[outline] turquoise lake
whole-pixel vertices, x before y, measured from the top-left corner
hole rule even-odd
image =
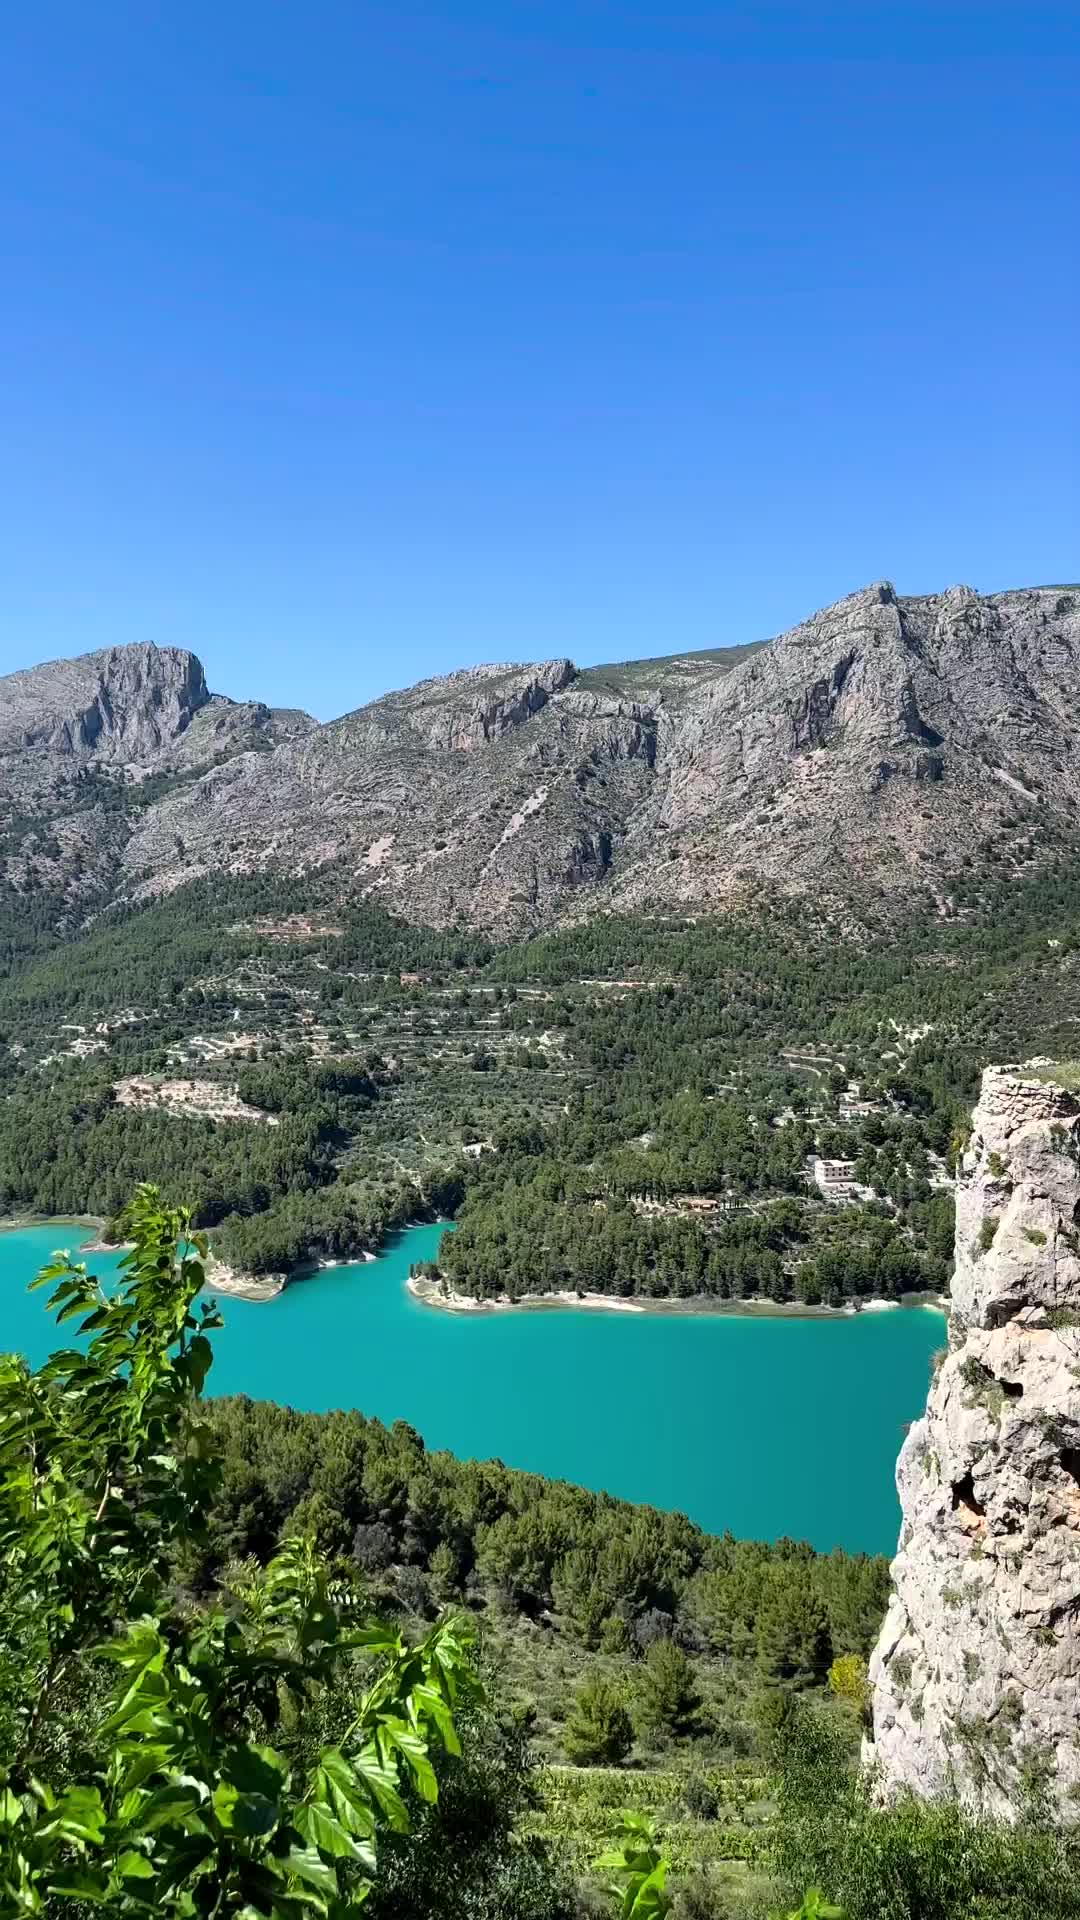
[[[373,1263],[326,1270],[262,1306],[225,1298],[209,1385],[215,1393],[244,1393],[312,1410],[351,1406],[387,1422],[406,1419],[432,1448],[448,1448],[461,1457],[497,1457],[507,1464],[686,1513],[709,1530],[765,1540],[788,1534],[820,1548],[893,1552],[900,1520],[892,1473],[905,1426],[923,1410],[933,1349],[943,1344],[943,1318],[923,1308],[825,1321],[564,1311],[455,1316],[421,1305],[404,1288],[411,1262],[435,1256],[441,1227],[407,1230]],[[0,1233],[0,1348],[21,1351],[35,1364],[61,1341],[44,1309],[45,1291],[28,1296],[25,1285],[56,1246],[78,1246],[83,1230],[49,1225]],[[99,1273],[115,1268],[115,1255],[86,1257]]]

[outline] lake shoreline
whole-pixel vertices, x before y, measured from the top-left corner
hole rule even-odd
[[[438,1281],[411,1274],[406,1282],[406,1289],[419,1304],[446,1313],[463,1316],[516,1312],[577,1310],[655,1315],[798,1320],[849,1320],[866,1313],[881,1313],[917,1308],[945,1311],[948,1305],[943,1296],[905,1296],[900,1300],[875,1299],[846,1303],[841,1307],[766,1300],[719,1301],[713,1296],[644,1299],[570,1290],[526,1296],[515,1301],[505,1296],[489,1301],[443,1289]]]
[[[374,1263],[379,1256],[367,1249],[355,1255],[314,1259],[300,1263],[288,1270],[275,1271],[259,1276],[238,1270],[215,1258],[211,1252],[206,1265],[205,1289],[244,1299],[254,1304],[264,1304],[280,1297],[288,1288],[316,1278],[321,1272],[342,1268]]]
[[[27,1214],[0,1219],[0,1234],[42,1228],[75,1228],[81,1235],[89,1232],[96,1237],[78,1240],[77,1245],[67,1249],[73,1256],[122,1253],[132,1245],[130,1241],[108,1242],[102,1236],[106,1222],[103,1217],[90,1215],[50,1216]],[[211,1252],[206,1264],[206,1277],[203,1291],[210,1290],[258,1304],[276,1298],[294,1276],[277,1273],[265,1276],[247,1275],[216,1260]],[[303,1277],[311,1269],[297,1270],[297,1277]],[[319,1264],[332,1265],[341,1262],[326,1262]]]
[[[509,1299],[484,1300],[442,1289],[440,1282],[411,1274],[404,1284],[409,1295],[420,1304],[451,1315],[468,1316],[525,1312],[592,1311],[641,1315],[792,1320],[849,1320],[865,1313],[882,1313],[914,1308],[945,1312],[949,1304],[946,1296],[909,1294],[896,1301],[877,1298],[847,1302],[839,1307],[762,1299],[718,1300],[713,1296],[641,1298],[570,1289]],[[323,1271],[375,1263],[385,1246],[377,1253],[366,1249],[354,1255],[310,1259],[288,1270],[259,1275],[244,1273],[209,1254],[204,1289],[254,1304],[269,1304],[291,1287],[317,1277]],[[21,1215],[0,1219],[0,1233],[49,1226],[94,1231],[98,1238],[80,1242],[76,1252],[86,1254],[123,1251],[122,1243],[110,1244],[99,1238],[106,1222],[98,1216],[49,1216]],[[427,1222],[411,1221],[387,1235],[388,1240]]]
[[[758,1308],[738,1315],[661,1309],[660,1318],[602,1302],[592,1311],[533,1305],[526,1320],[511,1309],[475,1316],[423,1310],[406,1286],[412,1268],[422,1272],[437,1258],[440,1224],[390,1233],[376,1262],[353,1263],[286,1287],[271,1308],[224,1296],[212,1275],[203,1301],[217,1299],[223,1326],[211,1335],[214,1361],[205,1389],[216,1398],[241,1396],[316,1415],[355,1409],[389,1427],[403,1420],[433,1452],[448,1450],[461,1459],[488,1460],[689,1517],[713,1533],[752,1539],[804,1538],[821,1551],[891,1553],[901,1521],[893,1484],[896,1453],[904,1429],[922,1410],[932,1353],[945,1345],[944,1322],[931,1311],[781,1319]],[[58,1246],[68,1246],[113,1293],[123,1255],[75,1253],[91,1230],[52,1222],[0,1236],[0,1294],[5,1314],[4,1345],[38,1368],[57,1345],[55,1319],[26,1284]],[[627,1366],[635,1377],[658,1377],[676,1416],[642,1423],[634,1396],[626,1394]],[[805,1421],[806,1380],[828,1404],[828,1419]]]
[[[12,1232],[49,1226],[77,1228],[81,1231],[92,1230],[100,1234],[106,1222],[100,1216],[80,1215],[50,1216],[30,1213],[18,1215],[8,1215],[0,1220],[0,1232]],[[104,1243],[80,1243],[80,1250],[97,1251],[106,1249]]]

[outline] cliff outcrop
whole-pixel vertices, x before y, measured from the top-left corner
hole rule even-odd
[[[211,699],[199,659],[185,650],[142,644],[105,649],[73,659],[51,662],[7,676],[0,683],[0,752],[60,756],[81,761],[145,763],[186,730],[194,716]]]
[[[947,1352],[934,1377],[924,1417],[911,1428],[896,1470],[904,1520],[893,1570],[894,1594],[871,1665],[874,1738],[869,1750],[887,1794],[906,1787],[926,1797],[953,1792],[970,1808],[1013,1818],[1033,1785],[1047,1790],[1059,1816],[1076,1819],[1080,1797],[1080,1097],[1031,1068],[987,1069],[957,1187],[956,1255]]]

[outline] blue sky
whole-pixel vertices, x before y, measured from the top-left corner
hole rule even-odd
[[[146,637],[198,650],[217,689],[332,714],[419,676],[475,661],[568,653],[583,663],[760,638],[877,576],[917,593],[963,579],[983,589],[1078,577],[1080,14],[1073,5],[639,5],[637,0],[464,0],[427,5],[299,0],[39,0],[6,16],[1,120],[0,668]]]

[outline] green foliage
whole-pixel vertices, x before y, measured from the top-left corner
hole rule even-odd
[[[772,1582],[757,1617],[755,1637],[758,1668],[763,1680],[769,1684],[780,1682],[800,1686],[823,1680],[829,1669],[831,1649],[826,1610],[812,1586],[789,1582]]]
[[[224,1259],[257,1272],[365,1250],[402,1218],[464,1205],[460,1232],[445,1251],[455,1285],[475,1294],[594,1287],[624,1293],[823,1303],[944,1285],[951,1248],[950,1198],[934,1188],[929,1156],[945,1154],[986,1059],[1058,1052],[1071,1015],[1080,881],[1074,862],[1055,858],[1017,879],[957,881],[957,918],[869,924],[859,941],[842,941],[801,905],[768,898],[754,913],[695,923],[607,918],[495,954],[479,936],[411,928],[355,898],[343,871],[203,879],[152,905],[104,914],[90,931],[55,946],[32,895],[0,908],[0,1089],[0,1210],[112,1214],[139,1175],[149,1170],[170,1196],[189,1195]],[[282,1122],[275,1130],[118,1104],[113,1090],[123,1073],[193,1072],[202,1082],[234,1084],[240,1082]],[[852,1159],[876,1201],[840,1222],[805,1189],[804,1162],[812,1150]],[[837,1098],[846,1075],[856,1074],[878,1111],[846,1119]],[[251,1027],[254,1058],[240,1064],[234,1050],[238,1012]],[[98,1054],[72,1059],[73,1021]],[[344,1079],[327,1076],[327,1057],[341,1058]],[[462,1146],[496,1146],[466,1164]],[[289,913],[308,929],[280,932]]]
[[[540,1139],[506,1140],[496,1158],[478,1166],[470,1181],[455,1233],[443,1242],[437,1267],[453,1288],[482,1298],[581,1289],[625,1296],[788,1300],[793,1291],[787,1268],[798,1261],[794,1292],[810,1305],[877,1293],[889,1297],[944,1284],[953,1236],[949,1196],[931,1195],[924,1178],[925,1147],[898,1142],[890,1159],[884,1147],[859,1167],[861,1178],[900,1198],[898,1215],[877,1204],[831,1212],[807,1201],[804,1165],[815,1144],[814,1129],[795,1124],[769,1129],[744,1099],[715,1100],[697,1088],[653,1109],[647,1147],[614,1145],[604,1154],[594,1149],[615,1118],[611,1102],[602,1123],[590,1112],[587,1122],[572,1102],[549,1152]],[[676,1198],[687,1194],[712,1197],[712,1211],[704,1216],[677,1210]],[[912,1247],[901,1222],[905,1203],[925,1253]],[[646,1122],[624,1097],[626,1131]],[[640,1207],[664,1204],[673,1211],[643,1214]],[[920,1163],[920,1174],[908,1174],[907,1154]]]
[[[847,1920],[843,1909],[828,1902],[819,1889],[811,1888],[804,1895],[798,1907],[785,1916],[774,1914],[770,1920]]]
[[[441,1592],[499,1601],[511,1616],[555,1612],[563,1637],[594,1651],[608,1622],[617,1623],[619,1648],[640,1645],[657,1619],[691,1645],[691,1635],[717,1659],[755,1662],[761,1616],[768,1615],[771,1646],[782,1669],[824,1677],[831,1659],[844,1652],[869,1653],[889,1595],[887,1562],[880,1556],[817,1553],[788,1539],[769,1545],[708,1535],[687,1519],[488,1462],[460,1461],[445,1452],[427,1450],[416,1431],[400,1421],[390,1428],[353,1410],[314,1415],[242,1398],[213,1401],[207,1409],[223,1469],[204,1538],[188,1554],[187,1576],[207,1589],[235,1557],[269,1555],[281,1539],[313,1525],[326,1551],[349,1553],[390,1588],[404,1568],[437,1577]]]
[[[628,1812],[623,1815],[618,1842],[596,1860],[596,1869],[613,1873],[615,1877],[610,1889],[616,1900],[620,1920],[660,1920],[671,1911],[672,1901],[666,1890],[667,1864],[657,1846],[651,1823],[642,1815]]]
[[[980,1251],[985,1252],[989,1250],[993,1244],[1000,1222],[997,1216],[987,1216],[982,1222],[979,1233],[978,1244]]]
[[[576,1695],[573,1711],[566,1726],[566,1747],[570,1759],[583,1764],[611,1765],[626,1758],[633,1744],[633,1728],[620,1689],[598,1671],[585,1681]]]
[[[212,1307],[195,1310],[206,1247],[181,1213],[160,1209],[154,1189],[143,1187],[123,1220],[132,1242],[116,1293],[107,1297],[84,1267],[60,1260],[41,1274],[59,1323],[77,1319],[81,1345],[55,1353],[36,1374],[10,1356],[0,1364],[0,1766],[0,1915],[45,1912],[62,1896],[119,1914],[341,1916],[355,1911],[372,1882],[380,1833],[407,1829],[406,1790],[428,1803],[436,1798],[435,1749],[459,1750],[452,1709],[476,1689],[463,1641],[452,1624],[439,1625],[415,1647],[369,1614],[357,1584],[337,1579],[303,1539],[289,1540],[264,1568],[248,1563],[234,1573],[228,1594],[201,1609],[176,1604],[171,1559],[176,1544],[201,1534],[220,1473],[199,1397],[211,1362]],[[338,1738],[309,1755],[291,1731],[305,1708],[329,1698],[348,1701]],[[75,1732],[68,1723],[71,1680],[81,1703]]]
[[[628,1810],[645,1816],[664,1837],[664,1855],[678,1876],[729,1866],[745,1867],[761,1854],[767,1834],[766,1782],[752,1772],[717,1770],[691,1774],[676,1769],[576,1768],[561,1766],[544,1770],[538,1775],[539,1807],[524,1823],[529,1834],[545,1834],[578,1872],[588,1871],[598,1850],[607,1843],[614,1821]],[[704,1789],[708,1795],[707,1811],[691,1812],[685,1802],[692,1783]]]
[[[822,1714],[804,1708],[796,1715],[786,1743],[779,1783],[773,1860],[781,1889],[796,1903],[808,1881],[828,1889],[849,1920],[1034,1920],[1076,1920],[1080,1838],[1075,1831],[1054,1832],[1037,1817],[1022,1817],[1015,1827],[969,1817],[953,1801],[923,1802],[907,1796],[885,1809],[874,1805],[871,1780],[852,1769],[846,1747]]]
[[[701,1696],[696,1684],[693,1667],[685,1651],[666,1635],[655,1639],[648,1648],[637,1685],[635,1718],[641,1730],[673,1736],[684,1736],[692,1733],[697,1723],[701,1705]]]
[[[374,1131],[397,1090],[396,1076],[366,1043],[367,1009],[352,1016],[360,1031],[349,1045],[340,1014],[361,1000],[398,1008],[410,998],[397,969],[421,966],[475,967],[487,957],[486,942],[473,935],[437,935],[412,929],[362,902],[342,902],[340,880],[327,872],[296,881],[279,876],[226,876],[196,882],[162,901],[102,917],[93,932],[49,953],[33,942],[13,956],[7,983],[0,931],[0,1041],[18,1040],[17,1052],[0,1043],[0,1108],[0,1210],[113,1217],[138,1179],[151,1172],[169,1199],[192,1196],[195,1223],[215,1230],[214,1253],[256,1273],[375,1247],[387,1229],[457,1203],[456,1154],[448,1144],[437,1167],[408,1168],[396,1153],[375,1169],[369,1147],[359,1168],[353,1148]],[[134,1073],[193,1073],[208,1093],[239,1082],[255,1106],[279,1119],[277,1127],[223,1121],[116,1100],[117,1078]],[[334,934],[282,939],[273,931],[283,916],[304,911],[333,920]],[[260,1033],[250,1061],[234,1050],[240,1009]],[[312,1005],[320,1007],[327,1026],[314,1048]],[[326,1049],[348,1057],[329,1062]]]
[[[406,1787],[410,1832],[385,1834],[380,1843],[377,1880],[366,1904],[364,1920],[568,1920],[574,1908],[573,1885],[559,1854],[534,1832],[522,1832],[538,1801],[529,1735],[529,1715],[498,1709],[493,1684],[487,1701],[468,1705],[454,1718],[463,1750],[459,1756],[439,1751],[432,1756],[440,1791],[437,1803],[427,1803]]]
[[[846,1702],[855,1712],[861,1724],[865,1724],[869,1719],[870,1707],[870,1692],[866,1660],[857,1654],[853,1653],[841,1656],[835,1660],[829,1670],[829,1686],[834,1695]]]

